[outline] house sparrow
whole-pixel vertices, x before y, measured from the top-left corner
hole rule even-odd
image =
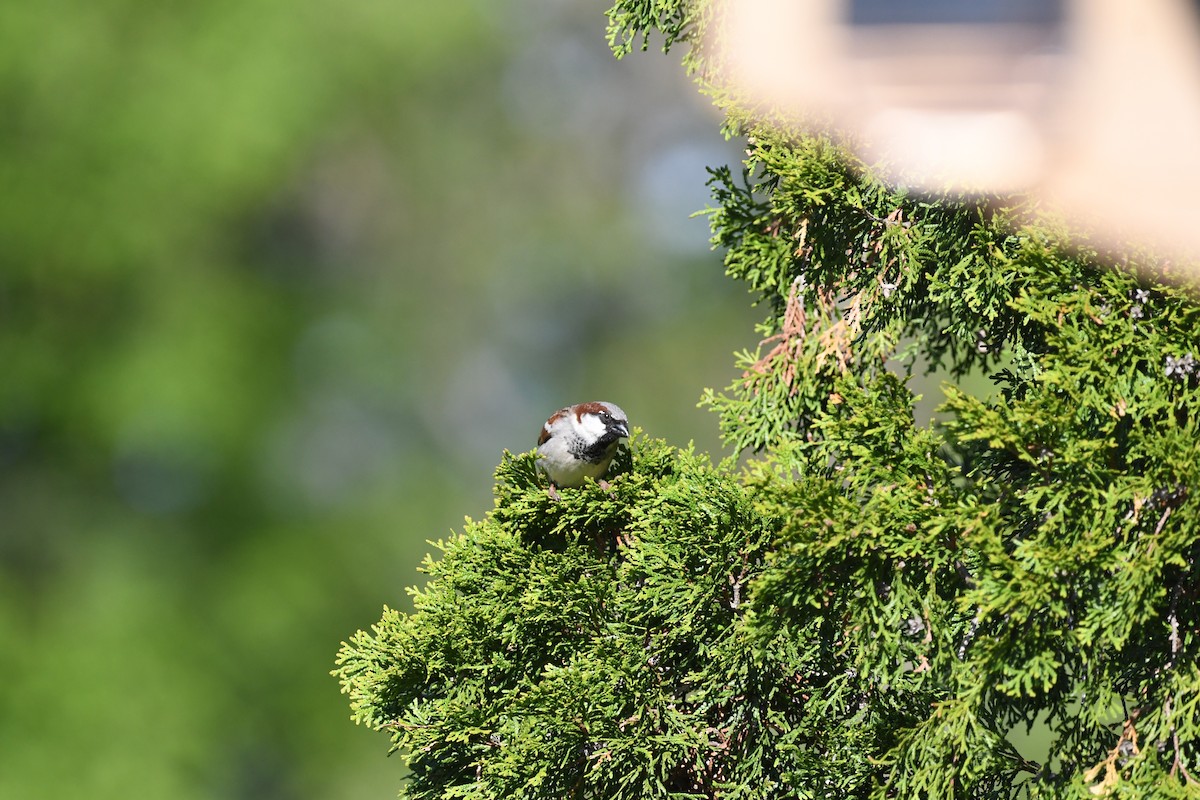
[[[587,477],[598,479],[605,474],[616,452],[620,439],[630,436],[626,414],[615,404],[604,402],[585,402],[561,409],[553,414],[544,425],[538,440],[538,468],[550,478],[550,496],[557,499],[557,488],[571,488],[581,486]]]

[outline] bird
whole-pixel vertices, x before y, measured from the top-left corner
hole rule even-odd
[[[559,499],[557,488],[573,488],[581,486],[587,477],[598,480],[605,474],[618,448],[620,439],[630,437],[627,415],[620,407],[608,402],[591,401],[565,407],[552,414],[543,426],[538,441],[538,468],[550,479],[549,493],[552,499]]]

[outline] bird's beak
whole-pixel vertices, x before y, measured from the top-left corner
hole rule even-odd
[[[630,436],[628,427],[626,422],[618,422],[613,426],[613,430],[617,432],[624,438],[628,438]]]

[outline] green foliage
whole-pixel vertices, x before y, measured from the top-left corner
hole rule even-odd
[[[687,37],[691,26],[688,5],[684,0],[634,0],[625,3],[619,0],[608,10],[608,42],[615,55],[619,58],[630,53],[636,46],[645,51],[648,47],[651,31],[658,30],[664,37],[663,47],[665,51],[678,41]]]
[[[742,375],[726,390],[705,392],[729,445],[756,454],[740,471],[640,438],[609,492],[592,484],[553,503],[536,481],[532,454],[506,459],[499,469],[496,509],[445,545],[411,616],[393,612],[342,647],[338,671],[358,721],[387,730],[414,770],[405,795],[413,798],[904,797],[1200,797],[1200,343],[1200,304],[1149,256],[1111,264],[1024,202],[1002,198],[921,197],[887,184],[828,135],[750,125],[735,113],[731,125],[749,133],[744,170],[712,169],[714,238],[730,276],[745,283],[769,311],[758,350],[737,355]],[[695,8],[620,1],[609,14],[617,53],[659,26],[669,42],[695,35]],[[948,385],[940,425],[917,426],[908,382],[920,368],[942,369],[955,378],[990,372],[996,391],[981,397]]]
[[[897,744],[879,756],[878,793],[1006,797],[1015,785],[1030,796],[1068,796],[1091,785],[1102,791],[1195,792],[1197,723],[1177,706],[1196,691],[1196,535],[1200,517],[1194,486],[1200,485],[1200,396],[1192,360],[1200,346],[1200,312],[1193,293],[1153,274],[1106,268],[1095,255],[1070,247],[1051,221],[1016,222],[1021,212],[953,198],[919,200],[887,188],[824,137],[787,140],[777,131],[757,131],[745,177],[736,183],[727,170],[713,173],[720,206],[713,214],[715,242],[727,248],[726,269],[758,292],[774,310],[760,351],[740,355],[745,375],[723,393],[706,393],[731,444],[766,451],[749,475],[761,508],[788,517],[780,541],[752,592],[753,621],[766,639],[836,615],[843,640],[853,643],[861,691],[877,683],[937,700],[905,720]],[[999,397],[979,398],[948,387],[944,429],[915,428],[911,397],[888,368],[908,374],[918,361],[947,366],[953,375],[995,367]],[[1009,733],[1035,724],[1049,728],[1050,750],[1036,760],[1017,751]]]
[[[772,528],[736,481],[692,453],[675,451],[660,441],[638,439],[607,490],[593,483],[553,501],[535,473],[535,453],[506,457],[498,471],[497,508],[448,543],[438,543],[441,559],[425,563],[431,585],[414,593],[414,614],[387,611],[372,633],[360,633],[340,652],[338,669],[359,721],[390,730],[394,746],[405,751],[412,771],[406,797],[602,797],[702,796],[720,790],[732,797],[749,796],[747,786],[779,784],[802,735],[792,723],[802,685],[789,679],[810,656],[787,646],[757,659],[745,645],[742,593],[757,571]]]

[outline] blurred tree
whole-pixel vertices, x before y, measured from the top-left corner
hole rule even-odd
[[[551,501],[530,454],[506,457],[498,469],[495,510],[439,547],[411,614],[392,611],[343,645],[336,670],[358,722],[386,731],[413,771],[401,794],[410,798],[1193,797],[1200,796],[1200,669],[1196,532],[1200,523],[1200,313],[1193,288],[1173,282],[1170,264],[1131,254],[1114,267],[1020,199],[916,196],[880,179],[826,133],[789,129],[739,107],[699,43],[718,19],[711,3],[618,1],[610,12],[610,40],[620,55],[652,34],[692,46],[685,61],[728,112],[727,131],[747,137],[745,170],[712,169],[714,238],[731,276],[746,282],[770,309],[759,347],[738,357],[742,375],[725,392],[706,392],[728,442],[754,457],[717,466],[658,440],[636,437],[607,489],[591,484]],[[918,363],[944,365],[953,376],[987,369],[998,391],[982,398],[948,386],[944,425],[917,426],[907,380]],[[1021,735],[1037,725],[1047,732],[1040,748]]]

